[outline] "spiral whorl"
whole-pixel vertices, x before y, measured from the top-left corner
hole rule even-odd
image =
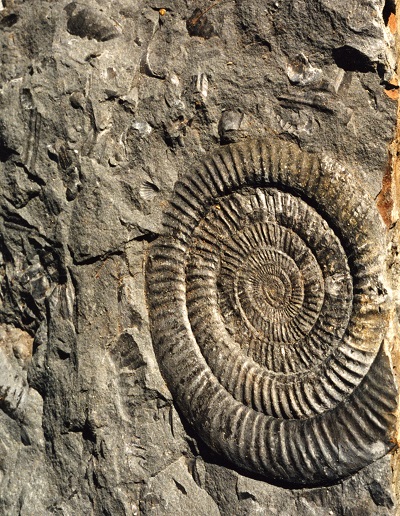
[[[390,436],[396,394],[393,382],[383,384],[390,373],[388,361],[381,348],[390,309],[384,279],[384,229],[373,201],[350,173],[334,163],[300,151],[295,145],[280,141],[258,140],[225,147],[178,183],[164,218],[164,234],[152,245],[147,266],[147,289],[153,343],[162,373],[181,410],[209,445],[239,466],[275,480],[301,484],[312,484],[334,481],[352,473],[385,454],[392,447]]]

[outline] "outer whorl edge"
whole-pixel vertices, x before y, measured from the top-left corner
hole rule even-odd
[[[152,338],[162,374],[182,412],[208,445],[238,466],[276,481],[305,485],[332,482],[351,474],[384,455],[393,447],[391,439],[396,397],[388,360],[382,349],[390,308],[385,279],[385,239],[383,225],[372,199],[351,173],[340,166],[301,151],[293,144],[276,140],[255,140],[224,147],[177,183],[164,219],[164,233],[152,244],[147,265],[147,290]]]

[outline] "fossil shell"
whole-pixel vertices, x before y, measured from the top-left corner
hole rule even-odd
[[[273,140],[257,140],[226,146],[178,183],[164,218],[164,234],[155,241],[150,251],[147,266],[147,291],[153,343],[162,373],[181,411],[210,447],[240,467],[275,481],[310,485],[331,482],[351,474],[382,456],[393,447],[390,437],[396,396],[389,363],[382,346],[391,307],[385,283],[385,232],[373,200],[350,173],[336,163],[300,151],[294,144]]]
[[[159,191],[159,188],[153,183],[149,181],[144,181],[141,185],[139,189],[139,193],[142,198],[143,199],[147,201],[152,201]]]

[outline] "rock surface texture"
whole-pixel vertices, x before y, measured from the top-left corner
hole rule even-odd
[[[392,1],[290,0],[259,2],[248,0],[142,2],[90,0],[85,2],[0,0],[0,207],[1,213],[0,302],[0,513],[10,515],[233,515],[395,515],[397,503],[392,484],[393,431],[396,390],[389,357],[395,337],[397,286],[390,273],[399,269],[395,239],[396,201],[392,190],[389,147],[395,136],[397,89],[394,52],[395,6]],[[204,393],[190,389],[207,375]],[[168,256],[162,263],[163,244]]]

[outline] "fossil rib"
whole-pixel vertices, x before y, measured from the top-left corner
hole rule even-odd
[[[152,245],[147,266],[147,290],[153,343],[162,373],[180,409],[209,446],[240,467],[275,480],[298,484],[315,484],[334,481],[354,472],[387,453],[393,446],[391,438],[396,396],[388,359],[381,349],[390,309],[385,279],[385,239],[383,225],[372,199],[350,172],[335,163],[300,151],[295,145],[275,140],[255,140],[225,147],[178,183],[164,218],[164,234]]]

